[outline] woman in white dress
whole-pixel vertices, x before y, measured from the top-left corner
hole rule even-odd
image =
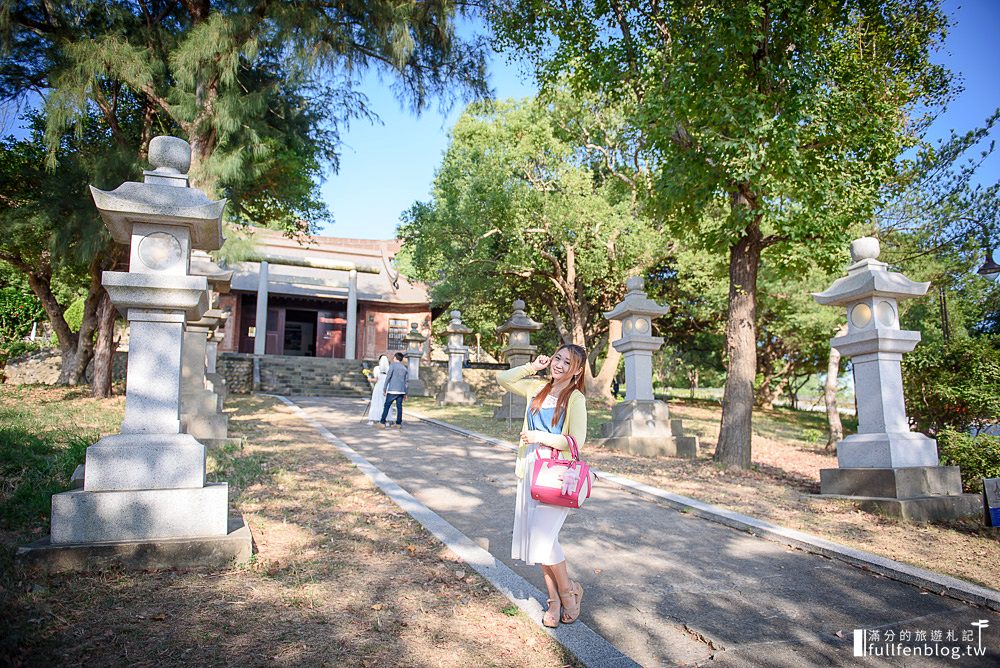
[[[368,417],[368,426],[372,426],[376,422],[380,420],[385,401],[385,397],[384,388],[387,374],[390,364],[387,356],[383,354],[380,356],[378,364],[373,370],[374,386],[372,392]]]
[[[496,373],[499,384],[509,391],[527,397],[528,403],[521,435],[516,467],[517,485],[511,556],[528,564],[539,563],[548,591],[548,608],[543,618],[543,625],[554,628],[560,623],[574,623],[579,616],[584,587],[569,579],[565,556],[557,537],[569,512],[568,508],[539,503],[530,497],[530,480],[536,458],[554,454],[559,458],[570,458],[568,435],[572,435],[580,447],[586,441],[587,415],[584,388],[584,373],[587,357],[584,348],[574,345],[562,345],[552,357],[540,356],[532,363]],[[548,381],[534,376],[546,367],[551,371]]]

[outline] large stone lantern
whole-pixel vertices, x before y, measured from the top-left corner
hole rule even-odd
[[[460,311],[454,309],[451,313],[451,320],[446,330],[448,341],[445,351],[448,355],[448,378],[438,395],[437,400],[439,404],[450,404],[471,405],[476,403],[476,397],[472,389],[463,377],[463,364],[470,349],[464,345],[464,335],[473,331],[462,323]]]
[[[66,566],[68,550],[80,555],[77,567],[86,566],[100,554],[108,555],[108,544],[119,544],[117,555],[137,566],[219,564],[249,557],[250,535],[244,527],[230,535],[227,483],[206,483],[205,447],[190,434],[182,433],[180,416],[181,370],[186,322],[200,320],[209,308],[207,278],[189,275],[191,249],[214,250],[222,244],[221,219],[225,200],[214,201],[189,186],[186,172],[190,164],[190,145],[174,137],[155,137],[149,145],[149,160],[155,169],[145,172],[144,182],[126,182],[110,193],[91,187],[93,199],[114,240],[130,246],[130,271],[103,273],[103,283],[113,302],[130,323],[130,339],[126,385],[125,417],[119,434],[105,437],[87,449],[83,490],[53,495],[50,544],[67,547],[59,558]]]
[[[518,299],[513,302],[512,313],[509,319],[495,330],[499,333],[508,335],[507,345],[503,352],[506,360],[510,368],[521,366],[531,361],[538,348],[530,343],[531,332],[538,331],[543,325],[529,318],[525,312],[525,301]],[[523,416],[527,407],[527,401],[525,397],[514,393],[505,392],[502,397],[501,405],[494,411],[494,418],[504,420]]]
[[[959,467],[940,467],[936,442],[923,434],[911,432],[905,409],[901,368],[902,355],[913,350],[921,338],[919,332],[899,329],[898,301],[925,295],[931,284],[912,281],[902,274],[888,271],[887,264],[878,260],[880,249],[877,238],[865,237],[851,243],[852,264],[847,268],[847,275],[835,281],[828,290],[812,295],[819,304],[845,307],[848,324],[848,333],[829,342],[845,357],[852,358],[858,418],[858,433],[847,437],[837,445],[838,469],[821,469],[821,493],[857,497],[868,507],[890,514],[918,521],[959,517],[981,512],[980,502],[976,495],[962,495]]]
[[[668,405],[654,398],[652,382],[652,355],[663,345],[663,338],[652,336],[652,320],[666,313],[668,309],[649,299],[644,291],[644,280],[640,277],[630,277],[626,282],[626,294],[623,300],[604,316],[608,319],[622,321],[622,337],[611,344],[624,356],[626,383],[625,401],[613,405],[612,422],[604,424],[605,446],[638,454],[692,457],[697,456],[697,437],[683,435],[680,420],[670,421]]]
[[[411,396],[430,396],[424,382],[419,378],[421,356],[423,356],[423,345],[427,338],[418,332],[418,323],[410,323],[411,329],[403,338],[406,348],[405,355],[408,361],[407,393]]]

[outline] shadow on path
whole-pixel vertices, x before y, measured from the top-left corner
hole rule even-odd
[[[1000,661],[1000,617],[994,612],[930,593],[828,558],[793,549],[644,499],[614,485],[598,485],[587,507],[572,514],[560,535],[572,576],[587,588],[582,620],[624,652],[646,666],[691,665],[713,659],[712,666],[915,665],[996,666]],[[514,501],[513,453],[423,423],[407,422],[401,432],[368,427],[360,418],[363,401],[298,397],[293,401],[410,493],[534,585],[545,589],[538,568],[510,560],[510,533]],[[854,658],[854,629],[911,633],[903,646],[939,655]],[[956,646],[977,648],[977,642],[945,642],[949,630],[960,640],[976,620],[989,620],[981,640],[986,656],[964,656],[960,661],[939,654]],[[928,642],[912,641],[920,631],[926,633]],[[937,630],[943,635],[940,642],[931,641]]]

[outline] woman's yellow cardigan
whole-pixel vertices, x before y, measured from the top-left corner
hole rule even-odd
[[[526,397],[529,403],[544,385],[547,381],[540,378],[532,377],[536,372],[529,363],[521,366],[497,372],[496,379],[503,388],[513,393]],[[563,422],[562,434],[573,435],[579,448],[585,443],[587,431],[587,413],[585,396],[575,389],[569,397],[566,416]],[[561,451],[569,451],[569,441],[558,434],[541,433],[538,439],[539,444]],[[517,478],[524,478],[524,461],[527,447],[522,442],[518,451],[516,467]],[[524,417],[522,431],[529,431],[527,412]]]

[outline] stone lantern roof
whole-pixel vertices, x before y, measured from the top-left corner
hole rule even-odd
[[[452,334],[463,334],[470,333],[473,331],[461,322],[461,312],[457,310],[454,310],[450,312],[451,320],[446,330],[447,333]]]
[[[200,250],[196,250],[191,253],[190,274],[198,276],[205,276],[212,290],[219,293],[228,293],[230,290],[232,278],[234,272],[231,270],[226,270],[216,264],[206,252]]]
[[[915,282],[900,273],[888,271],[886,263],[877,260],[880,253],[880,247],[877,239],[870,237],[854,240],[851,245],[852,265],[847,268],[847,276],[837,279],[826,291],[813,294],[814,299],[822,305],[846,306],[860,299],[872,296],[885,297],[901,300],[925,295],[930,286],[930,282]]]
[[[105,191],[90,187],[93,199],[114,240],[127,245],[131,240],[133,224],[140,223],[182,226],[190,229],[192,247],[204,250],[218,250],[223,242],[221,220],[226,200],[211,200],[201,190],[188,187],[187,171],[190,165],[191,148],[188,143],[178,138],[159,136],[150,141],[149,160],[154,169],[145,172],[145,182],[125,182],[113,191]]]
[[[605,318],[612,320],[622,320],[631,316],[644,315],[653,317],[663,315],[669,311],[668,307],[660,305],[647,297],[644,291],[644,278],[636,276],[632,276],[626,282],[626,288],[627,292],[623,300],[616,305],[612,310],[604,314]]]
[[[407,343],[414,342],[418,343],[422,343],[428,339],[417,331],[417,323],[411,323],[411,328],[403,338],[403,341]]]
[[[495,330],[499,333],[506,333],[514,331],[536,331],[542,328],[542,324],[535,321],[527,316],[524,309],[526,305],[523,300],[518,299],[513,302],[513,312],[510,318]]]

